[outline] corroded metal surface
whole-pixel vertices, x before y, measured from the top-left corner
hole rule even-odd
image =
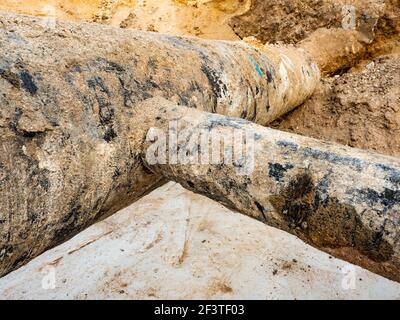
[[[179,104],[212,112],[241,117],[264,124],[292,108],[310,95],[319,78],[318,69],[303,52],[288,49],[287,55],[303,63],[298,67],[290,69],[290,57],[283,57],[277,66],[261,51],[244,42],[218,42],[111,28],[99,25],[58,23],[50,30],[42,19],[1,13],[0,20],[0,143],[2,150],[0,157],[0,276],[17,268],[44,251],[64,241],[93,223],[128,205],[164,182],[163,178],[145,169],[139,156],[142,141],[134,138],[140,122],[135,115],[148,112],[141,109],[139,103],[148,98],[160,96]]]
[[[1,96],[0,141],[3,151],[0,155],[1,180],[0,217],[0,275],[14,270],[44,251],[64,241],[88,226],[130,204],[169,179],[177,180],[184,186],[273,226],[294,234],[312,245],[392,279],[399,281],[399,160],[267,129],[236,118],[218,116],[204,111],[238,117],[264,124],[294,107],[310,95],[319,77],[319,72],[303,51],[291,48],[262,50],[243,42],[218,42],[131,31],[124,31],[102,26],[61,24],[49,31],[35,18],[5,15],[0,18],[0,80]],[[253,133],[254,148],[254,171],[239,176],[234,165],[145,165],[143,159],[145,137],[152,126],[164,129],[171,120],[179,120],[179,129],[218,131],[231,128]]]
[[[170,160],[148,162],[151,169],[195,192],[208,196],[230,208],[246,214],[267,224],[292,233],[313,246],[394,280],[400,281],[400,159],[371,153],[361,150],[323,142],[313,139],[262,127],[247,121],[175,106],[169,102],[158,100],[151,100],[145,103],[155,106],[154,112],[146,115],[147,122],[158,128],[157,135],[153,134],[144,150],[161,153],[159,137],[164,133],[166,137],[171,136],[170,123],[176,121],[174,132],[190,132],[177,140],[175,148],[189,160],[171,164]],[[211,137],[220,135],[228,138],[220,152],[225,153],[233,145],[235,129],[247,134],[246,146],[253,145],[248,153],[233,161],[208,164],[197,161],[198,156],[208,153],[209,145],[201,143],[201,139],[193,138],[206,133]],[[249,163],[252,167],[241,176],[237,172]],[[145,158],[150,158],[147,151]]]

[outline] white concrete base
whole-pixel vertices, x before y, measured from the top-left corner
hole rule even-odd
[[[385,279],[367,271],[331,257],[303,243],[294,237],[237,213],[231,212],[213,201],[185,190],[177,184],[169,183],[128,208],[106,220],[93,226],[66,243],[40,256],[24,267],[0,279],[0,299],[7,299],[400,299],[400,284]]]

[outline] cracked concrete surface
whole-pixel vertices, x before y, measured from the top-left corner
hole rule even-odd
[[[169,183],[117,214],[91,227],[68,242],[40,256],[24,267],[0,279],[0,299],[7,299],[207,299],[384,299],[400,299],[400,284],[396,283],[332,257],[300,242],[296,238],[227,209],[208,199],[185,190],[177,184]],[[50,279],[54,269],[55,289],[46,282]]]

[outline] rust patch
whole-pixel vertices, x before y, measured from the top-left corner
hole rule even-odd
[[[163,238],[163,237],[161,233],[159,233],[156,238],[152,242],[145,246],[145,250],[149,250],[159,243]]]
[[[47,268],[50,267],[54,267],[58,266],[58,265],[62,259],[65,257],[61,256],[57,258],[52,261],[49,262],[43,266],[41,266],[38,270],[38,272],[42,272],[43,271]]]
[[[185,240],[183,249],[180,257],[179,258],[178,263],[181,264],[182,264],[187,257],[188,257],[189,253],[189,245],[188,240]]]
[[[306,172],[296,176],[279,195],[270,198],[271,203],[277,211],[283,218],[289,228],[294,229],[296,234],[305,241],[319,248],[331,248],[333,249],[347,247],[352,248],[373,261],[378,262],[382,262],[389,261],[394,253],[393,247],[387,241],[383,239],[384,233],[384,226],[379,230],[374,230],[364,224],[361,220],[359,215],[353,206],[346,204],[340,203],[338,199],[330,196],[328,192],[319,190],[316,186],[310,173]],[[324,197],[321,197],[323,192]]]
[[[232,293],[233,291],[232,287],[226,281],[217,279],[217,280],[212,281],[210,285],[209,286],[208,290],[207,290],[210,296],[213,296],[219,293],[223,293],[224,294],[228,293]]]
[[[76,248],[69,251],[68,252],[67,254],[70,255],[86,247],[100,239],[112,233],[112,230],[101,235],[100,236],[88,241],[88,242],[85,243]]]
[[[304,222],[306,222],[308,218],[312,213],[313,205],[314,184],[311,175],[307,173],[303,173],[296,176],[283,191],[280,195],[271,197],[270,202],[284,218],[290,228],[294,229],[298,227],[305,226]]]

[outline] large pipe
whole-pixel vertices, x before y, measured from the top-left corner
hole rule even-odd
[[[397,281],[399,272],[398,218],[399,214],[399,164],[397,160],[342,147],[326,145],[315,140],[293,136],[230,118],[214,116],[193,109],[239,117],[265,124],[304,101],[312,92],[320,74],[305,52],[294,48],[260,50],[246,43],[209,41],[109,28],[105,26],[60,24],[53,30],[46,30],[37,18],[3,15],[0,19],[0,144],[3,151],[0,155],[0,276],[10,272],[46,250],[68,239],[91,224],[118,211],[171,178],[193,190],[207,195],[237,210],[294,234],[317,247]],[[174,118],[187,127],[205,124],[215,128],[233,128],[254,133],[255,161],[254,171],[235,176],[233,166],[151,164],[144,160],[144,142],[151,126],[164,128]],[[167,98],[174,106],[164,107],[164,100],[147,100],[152,97]],[[197,176],[206,168],[213,177]]]
[[[179,104],[202,110],[240,117],[265,124],[298,105],[310,96],[319,79],[319,71],[304,52],[292,48],[284,51],[273,50],[266,55],[260,50],[244,42],[207,41],[196,39],[118,29],[101,25],[58,23],[51,29],[39,18],[2,13],[0,17],[0,143],[2,150],[0,157],[0,276],[14,270],[46,250],[70,238],[88,226],[128,205],[164,182],[164,178],[151,172],[144,167],[140,157],[141,145],[131,140],[141,122],[134,114],[148,112],[140,107],[140,102],[148,98],[160,96]]]
[[[216,115],[176,106],[166,101],[152,99],[143,106],[148,112],[143,117],[142,139],[148,139],[142,156],[151,170],[179,183],[186,188],[211,198],[233,209],[297,236],[314,247],[391,279],[400,282],[400,160],[360,150],[266,128],[240,119]],[[148,126],[153,128],[145,135]]]

